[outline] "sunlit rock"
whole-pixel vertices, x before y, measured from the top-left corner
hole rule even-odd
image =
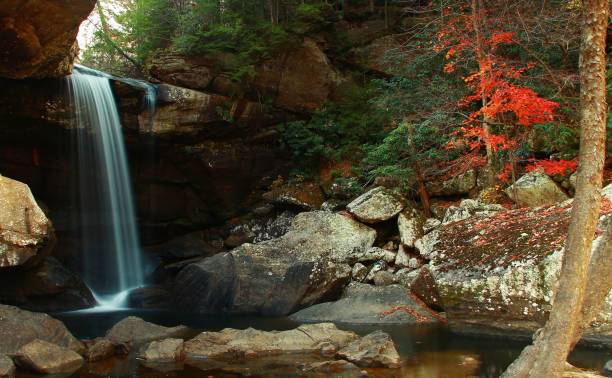
[[[53,344],[42,340],[36,339],[21,347],[14,356],[18,365],[35,371],[44,374],[62,374],[71,373],[77,370],[83,365],[84,361],[80,355],[70,349]]]
[[[55,239],[52,225],[36,202],[28,186],[22,183],[0,175],[0,267],[9,267],[23,265],[35,256],[47,254],[52,247]]]
[[[362,338],[351,343],[337,353],[337,356],[353,363],[360,367],[375,367],[400,368],[400,357],[390,336],[384,332],[380,331],[376,331],[367,335]]]
[[[392,192],[382,187],[377,187],[360,196],[347,205],[347,210],[361,221],[369,224],[381,222],[390,219],[400,213],[405,206],[402,199]]]
[[[569,198],[553,180],[549,176],[541,172],[533,171],[523,176],[512,185],[505,190],[506,194],[517,203],[518,207],[535,207],[549,205],[565,201]]]

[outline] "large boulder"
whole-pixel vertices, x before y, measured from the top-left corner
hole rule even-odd
[[[69,374],[79,369],[84,363],[83,357],[71,350],[42,340],[36,339],[21,347],[14,356],[15,361],[19,365],[43,374]]]
[[[400,357],[396,349],[393,341],[389,335],[382,331],[376,331],[358,340],[354,341],[339,351],[336,355],[341,358],[354,363],[360,367],[375,367],[400,368]]]
[[[402,53],[403,45],[400,36],[392,35],[386,35],[372,41],[366,45],[356,47],[350,50],[348,56],[348,62],[370,71],[381,74],[390,75],[397,71],[397,64],[394,59],[394,55],[396,56]]]
[[[187,57],[175,51],[163,50],[158,50],[152,55],[148,69],[153,76],[165,82],[179,86],[199,90],[206,90],[212,82],[214,75],[212,67],[214,64],[210,59],[194,57]]]
[[[188,335],[188,328],[184,326],[167,327],[147,322],[140,318],[134,316],[130,316],[125,318],[113,326],[106,334],[105,338],[117,345],[127,344],[128,345],[140,345],[147,342],[169,338],[175,338]]]
[[[68,348],[76,352],[82,353],[85,350],[83,344],[74,337],[68,330],[63,323],[45,314],[26,311],[12,306],[0,305],[0,343],[0,355],[4,354],[11,355],[15,354],[21,347],[36,339],[46,341],[56,345]]]
[[[505,190],[506,194],[520,207],[534,207],[550,205],[569,199],[568,195],[546,174],[538,171],[533,171],[523,176],[512,185]]]
[[[291,319],[300,322],[326,322],[360,324],[412,324],[426,322],[436,322],[436,318],[431,314],[431,310],[425,308],[416,301],[404,287],[398,285],[382,286],[376,286],[359,283],[350,283],[339,301],[322,303],[309,307],[291,315]]]
[[[202,313],[230,312],[235,313],[259,313],[284,315],[310,305],[337,297],[350,278],[351,268],[347,264],[355,252],[364,251],[372,246],[376,237],[374,230],[342,215],[321,211],[297,214],[289,231],[281,237],[256,244],[245,244],[228,253],[219,254],[188,266],[181,271],[175,281],[175,291],[178,304],[183,308]]]
[[[445,224],[431,232],[416,243],[421,255],[430,261],[423,274],[415,283],[417,293],[424,301],[443,308],[455,330],[466,332],[512,333],[516,336],[534,331],[546,321],[557,286],[567,229],[569,224],[571,205],[569,201],[562,204],[534,209],[526,208],[498,213],[485,217],[474,216],[463,220]],[[594,326],[586,332],[584,339],[606,345],[612,345],[612,293],[610,293],[597,316]],[[611,202],[605,201],[599,227],[604,229],[604,223],[612,214]]]
[[[388,220],[400,213],[404,208],[403,200],[398,196],[389,190],[383,187],[377,187],[365,193],[357,198],[347,205],[347,210],[358,219],[363,222],[370,224],[376,223]]]
[[[38,205],[27,185],[0,175],[0,268],[21,266],[36,256],[46,255],[52,247],[55,239],[52,224]]]
[[[33,1],[21,0],[13,0],[0,2],[0,76],[19,79],[30,77],[54,77],[66,75],[70,73],[73,61],[78,53],[78,45],[76,39],[80,23],[87,18],[95,4],[95,0],[58,1],[50,0]]]
[[[269,355],[288,354],[306,354],[324,351],[330,347],[338,351],[359,337],[354,332],[338,330],[332,323],[320,323],[322,324],[303,325],[295,329],[284,331],[262,331],[251,328],[245,330],[225,329],[219,332],[204,332],[185,343],[186,360],[251,358]]]

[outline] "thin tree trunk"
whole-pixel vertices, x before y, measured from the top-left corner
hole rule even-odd
[[[419,195],[423,209],[424,214],[426,218],[431,218],[431,213],[429,195],[427,191],[420,164],[415,160],[413,164],[413,167],[415,171],[416,180],[417,182]]]
[[[482,4],[480,4],[479,0],[471,0],[473,27],[476,38],[476,54],[481,75],[483,75],[481,82],[486,78],[487,74],[483,66],[485,56],[482,39],[481,19],[482,17]],[[487,160],[486,166],[487,186],[491,187],[495,184],[494,155],[492,147],[490,143],[490,127],[489,125],[490,121],[486,115],[483,115],[482,127],[484,132],[484,138]],[[481,96],[482,108],[486,107],[488,102],[485,91],[481,89]]]
[[[581,112],[581,138],[576,191],[558,288],[549,318],[545,326],[535,339],[533,346],[528,347],[502,377],[560,377],[564,369],[567,356],[584,329],[583,323],[588,323],[598,307],[596,303],[607,284],[594,285],[592,290],[596,295],[586,295],[588,280],[607,280],[609,276],[588,276],[589,272],[599,274],[590,263],[592,243],[598,222],[601,204],[600,192],[605,155],[606,121],[606,65],[605,46],[609,7],[608,0],[583,0],[583,26],[580,56]],[[609,227],[604,241],[594,256],[598,261],[609,253]]]

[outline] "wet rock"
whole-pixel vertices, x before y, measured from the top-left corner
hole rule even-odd
[[[0,343],[0,354],[13,355],[23,346],[28,343],[37,339],[49,342],[59,346],[68,348],[76,352],[81,353],[84,351],[84,347],[66,328],[63,323],[45,314],[26,311],[12,306],[0,305]]]
[[[166,327],[147,322],[140,318],[133,316],[129,316],[114,325],[106,334],[105,338],[109,340],[116,345],[126,344],[131,345],[139,345],[151,341],[184,336],[188,333],[188,328],[184,326]]]
[[[506,194],[520,207],[534,207],[550,205],[567,200],[569,198],[549,176],[542,172],[532,171],[522,177],[512,185],[505,190]]]
[[[15,370],[15,366],[12,360],[12,359],[5,355],[0,355],[0,377],[12,377],[14,374]]]
[[[337,353],[338,357],[354,363],[360,367],[375,367],[400,368],[400,357],[390,336],[384,332],[380,331],[376,331],[358,340],[351,343]]]
[[[92,362],[104,360],[109,358],[115,355],[115,345],[110,340],[103,338],[98,338],[85,343],[87,350],[86,349],[85,357],[88,361]]]
[[[27,185],[0,175],[0,268],[19,266],[28,262],[36,256],[40,258],[50,252],[55,240],[52,224],[38,205]]]
[[[347,210],[362,222],[369,223],[378,223],[390,219],[398,214],[404,207],[402,199],[387,189],[382,187],[377,187],[360,196],[347,205]]]
[[[321,211],[299,213],[294,219],[290,230],[279,238],[253,244],[245,244],[228,253],[220,254],[190,265],[180,271],[175,283],[176,297],[180,305],[192,311],[207,313],[229,312],[238,313],[260,313],[282,315],[338,295],[341,289],[350,279],[351,267],[347,265],[356,251],[364,251],[371,247],[376,237],[375,231],[342,215]]]
[[[360,263],[356,263],[353,267],[351,272],[351,276],[352,280],[358,282],[362,282],[366,277],[369,271],[369,269],[364,265]]]
[[[22,308],[34,311],[43,311],[48,312],[74,310],[95,306],[96,302],[91,292],[80,277],[68,269],[56,259],[51,257],[45,257],[42,262],[29,270],[9,271],[0,274],[0,301],[19,304]]]
[[[329,374],[334,374],[343,373],[349,371],[359,371],[359,367],[354,364],[345,360],[336,360],[332,361],[315,362],[306,364],[302,366],[302,370],[306,372],[311,372]]]
[[[24,0],[5,2],[0,3],[0,49],[3,53],[0,59],[0,76],[18,79],[29,77],[39,78],[64,76],[70,73],[73,61],[78,53],[78,45],[76,39],[80,23],[86,19],[93,9],[95,0],[78,0],[67,3],[48,0],[32,2]]]
[[[161,137],[195,136],[202,133],[208,132],[207,127],[217,124],[226,124],[228,118],[233,120],[233,123],[240,124],[258,125],[262,123],[264,107],[258,103],[242,100],[234,100],[225,96],[202,92],[182,87],[165,84],[157,86],[157,104],[155,113],[153,117],[144,117],[136,123],[132,122],[125,124],[129,127],[137,126],[139,131],[144,134],[151,134]],[[226,114],[218,109],[228,109]]]
[[[359,337],[354,333],[340,330],[334,325],[330,323],[303,325],[295,329],[284,331],[262,331],[249,328],[245,330],[225,329],[219,332],[204,332],[185,343],[186,360],[217,359],[255,358],[270,355],[319,352],[324,345],[332,344],[339,350]]]
[[[300,322],[327,322],[357,324],[411,324],[423,322],[437,322],[430,313],[413,299],[405,288],[399,285],[377,286],[359,283],[351,283],[346,289],[341,299],[337,301],[318,304],[302,310],[292,315],[291,319]],[[407,311],[396,311],[387,315],[383,313],[397,307],[411,309]]]
[[[128,298],[128,303],[130,308],[160,309],[169,308],[173,302],[172,292],[167,287],[159,285],[153,285],[135,289],[130,292]]]
[[[314,183],[300,183],[302,184],[291,185],[287,185],[277,188],[275,188],[263,195],[264,200],[278,207],[296,208],[305,211],[315,210],[320,208],[324,200],[324,195],[318,184]]]
[[[426,185],[428,192],[432,197],[439,196],[452,196],[468,194],[472,189],[476,187],[476,183],[477,175],[475,170],[471,169],[463,173],[444,180],[440,180],[434,179],[427,182]]]
[[[71,350],[42,340],[36,339],[21,347],[14,356],[14,358],[18,365],[35,371],[44,374],[52,374],[71,373],[79,369],[83,365],[84,359],[78,354]]]
[[[395,277],[392,272],[386,271],[380,271],[375,274],[374,275],[373,279],[374,285],[379,286],[386,286],[391,285],[395,283]]]
[[[166,363],[180,361],[183,357],[184,342],[183,339],[167,339],[159,341],[153,341],[140,351],[138,358],[146,362],[161,363]]]
[[[416,243],[419,252],[430,263],[422,269],[423,275],[412,285],[412,290],[431,307],[438,306],[446,312],[450,322],[457,331],[471,332],[512,333],[526,335],[544,323],[547,318],[557,285],[564,248],[564,244],[571,211],[571,200],[561,204],[534,209],[526,208],[496,213],[485,218],[474,216],[462,221],[445,224],[426,235]],[[592,328],[587,331],[583,340],[602,345],[612,345],[612,313],[609,305],[612,301],[612,293],[609,293]],[[612,215],[609,207],[602,210],[599,227],[603,229],[605,220]]]
[[[398,219],[398,225],[401,242],[408,247],[414,247],[414,243],[423,236],[423,228],[424,220],[419,211],[413,208],[411,208],[400,212]]]

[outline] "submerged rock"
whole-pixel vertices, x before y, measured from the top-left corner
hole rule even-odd
[[[0,305],[0,343],[0,354],[13,355],[23,346],[28,343],[37,339],[49,342],[69,349],[79,353],[84,352],[84,345],[74,337],[66,328],[62,322],[53,318],[46,314],[29,312],[12,306]]]
[[[329,374],[334,374],[343,373],[348,371],[352,371],[359,370],[358,366],[352,363],[345,360],[336,360],[330,361],[316,362],[305,364],[301,367],[304,372],[311,372]]]
[[[43,374],[50,374],[71,373],[79,369],[83,365],[84,359],[78,354],[71,350],[42,340],[36,339],[20,348],[14,356],[17,363],[19,365]]]
[[[97,338],[99,339],[92,340],[86,343],[87,350],[85,354],[86,359],[91,362],[100,361],[112,357],[115,353],[115,345],[110,340],[103,338]]]
[[[520,207],[534,207],[550,205],[570,199],[553,180],[549,176],[542,172],[532,171],[522,177],[512,185],[505,190],[506,194]]]
[[[139,345],[151,341],[169,338],[185,336],[188,332],[188,328],[182,325],[174,327],[166,327],[147,322],[140,318],[133,316],[129,316],[116,324],[107,332],[105,338],[109,340],[116,345],[124,344],[133,345]]]
[[[363,222],[371,224],[388,220],[400,213],[404,207],[402,199],[384,187],[378,187],[365,193],[357,198],[347,205],[347,210],[358,219]]]
[[[351,269],[348,263],[355,251],[366,251],[374,242],[377,233],[372,229],[341,215],[322,211],[297,214],[289,231],[279,238],[255,244],[245,244],[228,253],[220,254],[189,265],[180,272],[175,282],[176,301],[183,307],[201,313],[231,312],[236,313],[255,313],[283,315],[326,299],[336,297],[350,278]]]
[[[35,256],[39,257],[49,253],[55,240],[52,224],[38,205],[27,185],[0,175],[0,268],[19,266],[29,262]]]
[[[291,319],[300,322],[330,322],[360,324],[411,324],[423,322],[436,322],[430,311],[419,304],[412,298],[404,287],[397,285],[379,286],[357,283],[351,283],[347,288],[341,299],[337,301],[318,304],[302,310],[292,315]]]
[[[185,343],[186,361],[206,359],[251,359],[268,355],[289,354],[306,354],[320,351],[330,345],[339,350],[351,342],[358,339],[357,334],[337,329],[335,325],[328,323],[303,325],[295,329],[284,331],[262,331],[249,328],[245,330],[225,329],[219,332],[204,332]]]
[[[337,353],[337,356],[353,363],[360,367],[375,367],[400,368],[400,357],[390,336],[382,331],[376,331],[367,335],[362,338],[351,343]]]
[[[154,341],[147,345],[139,354],[138,358],[146,362],[162,363],[166,363],[178,361],[183,358],[184,343],[183,339],[167,339],[159,341]]]

